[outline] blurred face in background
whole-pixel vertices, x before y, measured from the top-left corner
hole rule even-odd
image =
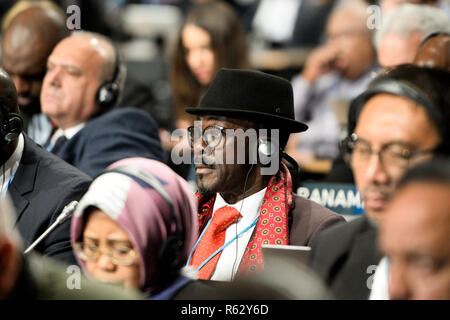
[[[410,100],[403,97],[387,94],[378,94],[368,100],[361,112],[354,131],[358,138],[351,157],[351,164],[356,184],[363,197],[366,212],[373,220],[378,221],[382,219],[385,206],[397,183],[407,169],[411,166],[427,159],[432,155],[432,151],[440,144],[441,139],[436,127],[429,118],[424,108],[417,105]]]
[[[343,9],[336,12],[330,17],[327,26],[328,46],[332,49],[336,51],[335,66],[342,74],[345,78],[352,79],[357,79],[375,59],[374,52],[366,25],[365,20],[360,17],[352,11]]]
[[[104,282],[120,284],[126,287],[134,288],[138,288],[140,280],[139,257],[132,244],[126,232],[113,220],[103,212],[95,208],[89,215],[82,237],[82,246],[77,248],[78,256],[85,261],[89,274],[97,280]]]
[[[211,46],[211,37],[205,30],[192,24],[188,24],[183,29],[181,35],[182,44],[185,50],[185,55],[186,63],[194,76],[202,86],[208,86],[214,77],[215,65],[215,55]]]
[[[391,299],[440,299],[449,300],[450,298],[450,185],[430,182],[414,182],[399,190],[387,207],[386,216],[380,228],[380,241],[381,247],[389,259],[389,294]]]
[[[46,70],[47,55],[45,45],[37,42],[32,45],[23,46],[18,47],[11,44],[12,39],[8,38],[2,45],[3,51],[2,66],[12,78],[16,87],[18,96],[18,103],[23,111],[34,112],[40,112],[40,104],[39,100],[42,83]]]

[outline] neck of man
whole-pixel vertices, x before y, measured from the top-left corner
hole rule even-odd
[[[17,139],[12,142],[8,144],[3,144],[1,148],[0,161],[0,165],[4,165],[14,152],[18,144],[18,139]]]
[[[261,175],[258,167],[254,167],[250,173],[246,184],[245,179],[241,181],[240,185],[233,188],[230,188],[231,192],[220,192],[220,194],[225,201],[230,204],[234,204],[249,196],[258,192],[265,188],[268,184],[270,180],[271,176],[267,175]]]

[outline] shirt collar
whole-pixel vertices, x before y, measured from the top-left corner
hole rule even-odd
[[[50,144],[53,146],[58,138],[64,135],[67,139],[70,139],[80,131],[85,126],[85,122],[83,122],[79,124],[64,130],[63,130],[60,128],[57,129],[53,135],[50,141]]]
[[[259,209],[265,194],[267,187],[245,198],[234,204],[228,204],[218,192],[214,204],[214,208],[213,212],[225,206],[229,206],[234,208],[238,210],[243,217],[247,215],[255,212],[259,213]]]
[[[24,141],[23,134],[19,134],[18,143],[16,148],[13,153],[5,163],[2,167],[0,174],[0,179],[2,182],[2,192],[9,186],[10,180],[14,175],[16,171],[19,166],[23,153],[24,147]]]

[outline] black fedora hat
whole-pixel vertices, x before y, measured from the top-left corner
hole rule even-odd
[[[218,72],[200,102],[198,107],[185,108],[186,112],[195,115],[218,115],[233,118],[243,118],[268,123],[291,132],[301,132],[307,130],[308,126],[305,124],[295,120],[293,102],[293,96],[292,87],[289,81],[279,77],[258,71],[248,70],[239,70],[222,68]]]

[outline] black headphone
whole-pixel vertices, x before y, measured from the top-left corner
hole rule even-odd
[[[14,113],[8,113],[5,119],[2,120],[0,126],[0,139],[8,144],[12,142],[18,138],[22,131],[23,127],[23,121],[22,117],[18,114]]]
[[[102,108],[111,108],[117,103],[119,96],[120,91],[120,87],[119,83],[117,83],[122,63],[120,54],[116,44],[112,41],[111,43],[114,49],[115,60],[115,64],[113,76],[111,80],[108,80],[102,83],[97,91],[96,96],[96,103]]]
[[[169,229],[166,241],[165,239],[158,250],[158,261],[163,271],[169,271],[180,266],[180,259],[184,244],[183,237],[181,234],[181,224],[174,210],[174,203],[157,178],[148,172],[138,167],[128,166],[121,166],[109,169],[108,169],[100,175],[113,172],[123,174],[138,182],[144,183],[158,192],[169,205],[171,214],[175,222],[175,229],[172,233]]]

